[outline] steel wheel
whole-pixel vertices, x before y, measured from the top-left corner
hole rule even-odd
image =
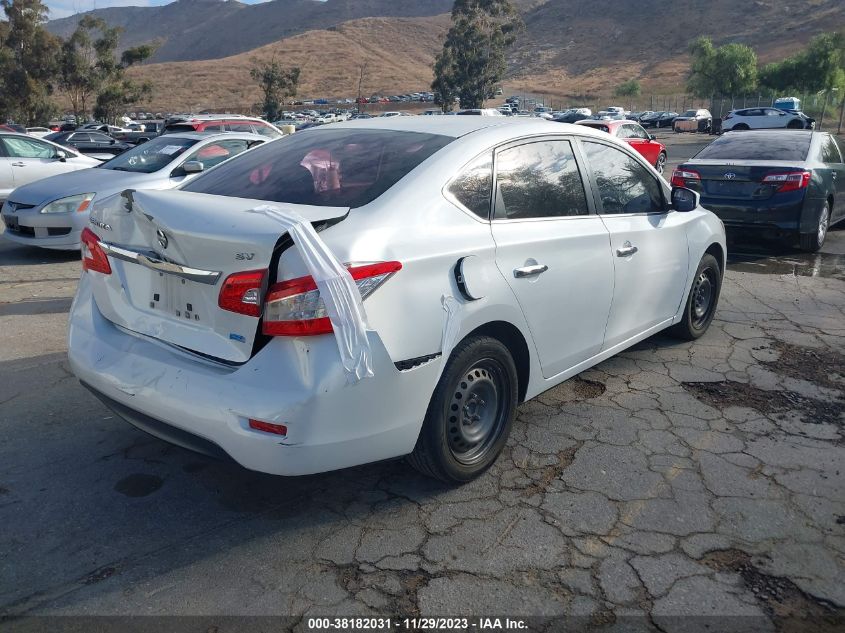
[[[691,312],[692,310],[692,323],[694,328],[701,328],[709,320],[715,304],[717,281],[715,277],[715,272],[711,269],[704,269],[697,277],[693,285],[691,293],[692,299]]]
[[[449,449],[455,460],[462,464],[471,465],[483,460],[500,435],[505,425],[509,408],[509,395],[505,385],[505,369],[496,361],[488,357],[475,363],[460,379],[454,390],[449,407],[448,430],[447,440]]]
[[[658,172],[662,175],[665,171],[666,159],[667,159],[666,154],[661,152],[658,157],[655,167]]]

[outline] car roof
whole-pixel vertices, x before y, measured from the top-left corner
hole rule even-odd
[[[587,127],[600,125],[604,125],[610,128],[618,127],[624,124],[632,124],[639,125],[636,121],[625,119],[610,119],[606,120],[598,119],[586,119],[575,122],[576,125]]]
[[[213,139],[217,140],[229,138],[244,138],[250,140],[274,140],[269,137],[249,132],[215,132],[211,133],[205,132],[176,132],[159,136],[154,138],[179,138],[196,140],[200,141]]]
[[[340,128],[344,127],[391,130],[438,134],[458,138],[470,133],[489,128],[507,125],[522,128],[536,127],[539,122],[546,124],[559,127],[560,123],[552,123],[541,118],[517,119],[506,117],[477,117],[473,116],[451,117],[394,116],[392,117],[376,117],[332,124],[332,128]]]

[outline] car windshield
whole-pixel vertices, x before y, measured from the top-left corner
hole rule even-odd
[[[312,129],[263,146],[198,177],[182,189],[186,191],[306,205],[325,206],[360,207],[374,200],[430,156],[453,140],[445,135],[374,129]]]
[[[152,173],[163,168],[199,141],[194,139],[182,138],[169,135],[153,139],[135,147],[102,164],[98,168],[141,173]]]
[[[590,124],[585,124],[584,123],[585,127],[589,127],[595,129],[600,130],[604,132],[609,132],[609,126],[597,123],[588,123]]]
[[[693,110],[689,110],[684,112],[681,116],[684,117],[695,117],[697,113],[697,111]]]
[[[696,155],[695,159],[704,159],[767,160],[804,161],[808,156],[811,138],[810,134],[792,133],[777,133],[765,132],[756,134],[731,132],[718,138]]]

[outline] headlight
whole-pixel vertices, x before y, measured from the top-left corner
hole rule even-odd
[[[87,210],[91,202],[95,196],[95,193],[86,193],[67,197],[56,200],[50,203],[41,209],[40,213],[58,213],[81,212]]]

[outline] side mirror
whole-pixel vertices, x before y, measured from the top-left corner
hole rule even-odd
[[[650,141],[654,141],[656,140],[656,136],[653,134],[648,134],[648,137]]]
[[[671,208],[676,211],[681,212],[689,212],[695,210],[699,205],[700,195],[696,192],[690,189],[682,187],[673,187],[671,193]]]
[[[182,165],[182,169],[185,174],[189,174],[202,172],[204,169],[204,164],[199,161],[187,161]]]
[[[56,150],[56,153],[55,158],[57,159],[61,162],[66,162],[68,155],[68,153],[63,150]]]

